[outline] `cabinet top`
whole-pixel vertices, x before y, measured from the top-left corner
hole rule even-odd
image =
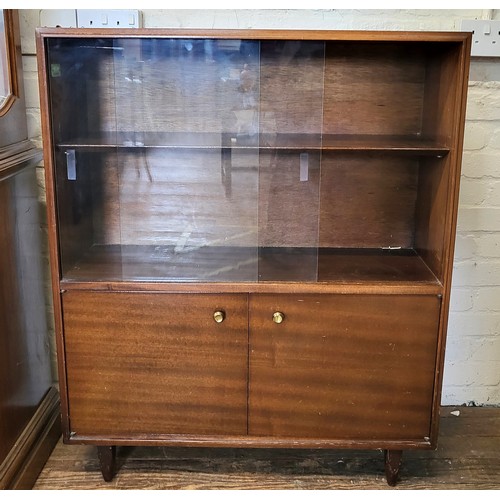
[[[472,34],[468,32],[408,31],[367,31],[345,30],[274,30],[252,29],[182,29],[158,28],[124,29],[68,28],[37,28],[37,37],[77,37],[100,38],[145,38],[149,37],[170,38],[242,39],[269,40],[314,40],[337,41],[380,41],[403,42],[463,42],[471,38]]]

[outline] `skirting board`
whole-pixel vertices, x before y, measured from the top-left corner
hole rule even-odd
[[[58,390],[51,387],[40,403],[37,410],[3,462],[0,466],[0,489],[31,489],[61,434],[60,415],[60,403]]]

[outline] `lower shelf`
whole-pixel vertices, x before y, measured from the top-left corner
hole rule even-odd
[[[439,281],[416,252],[411,249],[388,250],[384,249],[331,249],[301,248],[195,247],[179,250],[171,246],[137,245],[94,245],[75,266],[63,270],[63,281],[135,281],[158,282],[285,282],[351,283],[426,284],[439,285]]]

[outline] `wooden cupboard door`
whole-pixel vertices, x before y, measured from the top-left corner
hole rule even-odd
[[[255,436],[358,440],[421,440],[429,436],[436,357],[440,299],[436,296],[350,295],[257,295],[250,298],[249,411],[249,434]],[[284,318],[280,324],[273,322],[274,312],[281,312]]]
[[[63,296],[64,329],[70,425],[70,431],[77,435],[134,437],[143,434],[245,434],[247,430],[247,404],[248,308],[247,295],[130,293],[67,291]],[[223,322],[217,323],[214,319],[214,312],[221,310],[224,314]]]

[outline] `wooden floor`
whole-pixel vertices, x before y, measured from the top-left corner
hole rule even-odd
[[[171,448],[159,447],[118,448],[117,459],[119,471],[112,483],[104,483],[99,469],[96,449],[90,446],[64,445],[59,442],[35,485],[35,489],[274,489],[388,489],[383,470],[383,455],[382,451],[328,450],[267,450]],[[408,451],[403,454],[403,464],[397,489],[500,489],[500,408],[468,407],[443,407],[439,443],[437,451]],[[452,411],[459,411],[459,416],[453,415]]]

